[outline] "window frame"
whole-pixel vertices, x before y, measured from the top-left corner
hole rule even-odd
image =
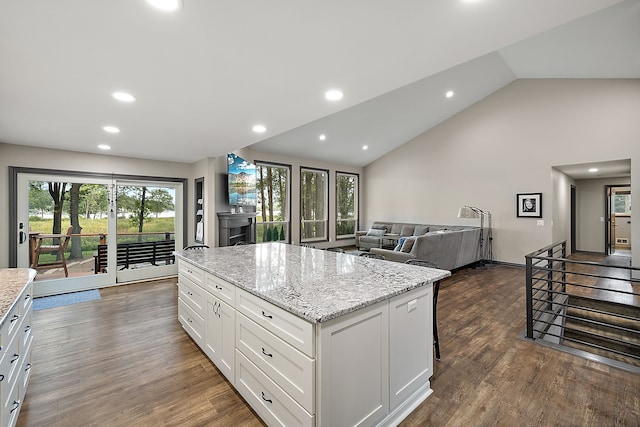
[[[329,170],[302,166],[301,165],[300,170],[299,187],[300,185],[300,204],[299,208],[300,222],[300,230],[299,235],[300,239],[300,243],[320,242],[329,241],[329,211],[330,207],[329,196],[329,181],[330,179]],[[323,212],[323,218],[320,220],[317,219],[313,220],[307,220],[304,218],[303,205],[303,174],[306,172],[310,172],[324,175],[325,179],[324,188],[324,195],[323,199],[325,204]],[[303,231],[305,222],[315,222],[313,223],[322,222],[324,225],[324,236],[311,238],[303,238]]]
[[[335,201],[336,199],[335,208],[335,225],[334,229],[336,240],[355,238],[356,232],[359,227],[359,196],[360,192],[359,187],[360,183],[359,174],[350,172],[336,171],[335,174]],[[354,209],[353,218],[345,219],[340,219],[338,210],[340,203],[339,178],[340,176],[353,177],[355,181],[354,190]],[[339,228],[339,224],[343,221],[354,221],[354,230],[352,234],[338,234]]]
[[[286,219],[283,221],[274,221],[273,223],[286,223],[285,232],[285,243],[291,243],[291,216],[292,218],[291,211],[292,206],[291,201],[291,190],[292,168],[291,164],[286,164],[259,160],[255,160],[254,163],[257,167],[269,167],[287,169],[286,196],[286,204],[285,211]],[[258,239],[258,233],[257,226],[266,222],[272,223],[269,221],[264,221],[264,216],[262,221],[258,222],[256,219],[256,242]],[[257,203],[256,205],[256,212],[257,210]],[[261,208],[262,206],[262,200],[261,202]],[[256,174],[258,173],[256,169]]]

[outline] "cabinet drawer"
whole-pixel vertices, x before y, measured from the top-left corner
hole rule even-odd
[[[10,344],[18,332],[22,319],[22,306],[19,302],[18,304],[14,305],[6,317],[4,323],[2,327],[0,343],[0,351],[7,351],[6,347]]]
[[[204,317],[205,305],[206,298],[205,295],[205,291],[200,287],[194,284],[188,279],[183,276],[179,278],[178,287],[179,293],[179,297],[195,311],[200,317]]]
[[[25,288],[22,293],[21,296],[21,302],[22,306],[21,309],[22,313],[27,313],[31,308],[31,307],[33,300],[33,285],[31,281]]]
[[[199,286],[204,286],[204,271],[201,269],[183,261],[179,261],[179,274],[190,279],[194,283]]]
[[[7,390],[6,395],[3,388],[2,405],[0,409],[2,426],[15,426],[21,405],[20,394],[20,386],[17,382],[10,385],[5,384]]]
[[[308,413],[251,362],[240,351],[236,350],[236,388],[251,406],[269,426],[314,426],[314,416]]]
[[[203,344],[204,324],[204,319],[196,313],[180,298],[178,298],[178,318],[183,327],[201,348]]]
[[[251,294],[241,289],[237,289],[236,294],[236,309],[258,324],[271,332],[302,352],[313,358],[315,353],[314,338],[314,325],[307,321]]]
[[[238,314],[236,318],[236,347],[250,360],[268,376],[310,413],[315,413],[314,401],[315,381],[315,361],[274,335],[266,331],[244,315]]]
[[[235,297],[236,287],[232,284],[209,273],[206,273],[205,278],[205,289],[213,294],[232,307],[235,307]]]

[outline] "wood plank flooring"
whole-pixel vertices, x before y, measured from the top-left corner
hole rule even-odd
[[[166,280],[101,290],[102,300],[34,312],[33,371],[25,402],[17,426],[257,426],[263,424],[180,327],[177,318],[175,281]],[[520,339],[525,326],[524,268],[491,265],[487,268],[461,270],[442,283],[438,304],[439,328],[442,361],[436,362],[432,382],[434,393],[403,422],[402,426],[632,426],[640,424],[640,376]]]

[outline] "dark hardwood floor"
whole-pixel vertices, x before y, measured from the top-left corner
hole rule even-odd
[[[261,426],[261,422],[181,328],[177,320],[175,279],[101,290],[102,300],[34,312],[33,373],[17,426]],[[436,362],[432,382],[434,393],[400,425],[406,426],[635,426],[640,424],[640,376],[520,339],[525,326],[524,269],[505,266],[491,266],[486,268],[461,270],[442,283],[438,306],[442,361]]]

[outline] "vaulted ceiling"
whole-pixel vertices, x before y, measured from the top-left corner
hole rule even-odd
[[[249,146],[257,150],[359,166],[367,164],[518,78],[640,78],[640,0],[410,0],[399,2],[362,0],[309,2],[296,0],[244,1],[182,0],[182,8],[171,13],[154,9],[144,0],[112,0],[100,2],[81,0],[32,0],[0,3],[0,142],[96,153],[100,144],[109,144],[111,155],[190,162]],[[118,90],[135,95],[135,102],[123,103],[110,96]],[[328,89],[340,89],[345,95],[340,101],[329,101],[323,96]],[[102,130],[108,124],[121,130],[115,135]],[[266,127],[264,134],[251,131],[256,123]]]

